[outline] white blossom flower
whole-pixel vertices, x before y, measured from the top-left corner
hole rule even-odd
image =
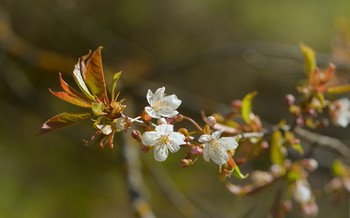
[[[350,122],[350,100],[346,98],[343,98],[338,100],[337,99],[336,103],[338,107],[337,109],[333,120],[335,124],[345,128],[346,127],[347,127]]]
[[[223,131],[219,131],[215,131],[212,135],[205,134],[201,136],[198,140],[200,143],[206,144],[205,145],[203,152],[203,156],[206,161],[208,161],[211,159],[217,164],[220,166],[224,164],[228,161],[229,157],[227,151],[227,150],[236,149],[238,145],[238,144],[234,137],[221,137],[220,139],[220,136]]]
[[[154,147],[154,156],[157,161],[164,161],[168,156],[168,150],[173,153],[179,150],[181,145],[187,143],[183,140],[185,140],[185,136],[182,134],[177,132],[173,132],[173,125],[169,124],[162,124],[158,126],[156,126],[155,131],[151,131],[145,132],[142,136],[142,142],[145,146]]]
[[[306,204],[306,203],[310,202],[311,198],[311,192],[309,188],[304,184],[300,182],[297,182],[295,188],[293,192],[293,196],[296,201],[302,204]]]
[[[147,114],[153,118],[157,118],[158,119],[162,117],[166,117],[171,118],[178,114],[176,110],[180,105],[182,101],[178,99],[176,95],[172,94],[174,95],[165,96],[164,91],[165,93],[165,87],[164,87],[157,89],[155,93],[154,93],[150,90],[148,90],[147,95],[146,97],[148,102],[150,105],[145,107],[145,112],[146,110]]]

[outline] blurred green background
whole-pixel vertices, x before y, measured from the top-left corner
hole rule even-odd
[[[327,65],[337,31],[336,24],[339,20],[350,19],[350,1],[300,0],[289,1],[267,0],[226,1],[195,0],[161,1],[121,0],[117,1],[103,0],[0,0],[0,112],[0,217],[16,218],[79,217],[92,218],[133,217],[123,173],[125,169],[120,157],[120,147],[100,149],[97,145],[84,146],[81,139],[89,138],[92,133],[89,122],[47,135],[36,136],[43,122],[51,116],[64,111],[77,112],[79,108],[70,106],[49,94],[48,87],[58,91],[58,72],[62,72],[65,79],[72,83],[71,73],[77,58],[100,45],[104,45],[103,56],[108,79],[115,72],[123,70],[123,95],[135,100],[138,112],[142,110],[147,88],[166,86],[169,93],[177,93],[184,103],[182,112],[199,116],[199,109],[206,109],[207,114],[225,109],[218,104],[210,104],[206,99],[213,99],[228,105],[234,99],[241,98],[250,91],[259,90],[259,96],[256,100],[255,112],[270,122],[278,122],[287,112],[282,103],[284,94],[294,92],[294,85],[303,75],[303,66],[298,44],[303,41],[320,53],[321,66]],[[144,177],[147,188],[146,195],[158,217],[183,217],[180,211],[171,203],[161,187],[152,168],[167,172],[174,183],[197,208],[209,217],[266,217],[273,199],[274,187],[256,196],[239,199],[231,195],[217,177],[217,167],[200,160],[196,166],[184,169],[177,166],[183,154],[173,154],[165,164],[156,163],[150,153],[142,156]],[[320,217],[348,217],[346,202],[338,205],[333,205],[326,199],[321,199]],[[337,129],[329,134],[348,141],[347,130]],[[327,172],[320,170],[315,178],[329,179]],[[287,217],[300,217],[296,211]]]

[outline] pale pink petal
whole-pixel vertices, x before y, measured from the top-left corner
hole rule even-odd
[[[161,117],[158,112],[155,111],[152,107],[146,106],[145,109],[146,112],[150,117],[160,119],[158,118],[162,118]]]

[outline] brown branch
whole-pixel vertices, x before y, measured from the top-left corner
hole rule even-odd
[[[348,160],[350,160],[350,151],[349,147],[340,140],[336,138],[331,137],[312,132],[302,128],[296,127],[294,130],[300,137],[309,142],[316,145],[320,148],[327,148],[337,152],[340,155],[344,157]]]

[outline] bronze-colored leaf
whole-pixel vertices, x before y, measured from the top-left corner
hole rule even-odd
[[[70,126],[76,123],[89,118],[93,115],[91,113],[75,114],[65,113],[61,113],[51,118],[44,123],[41,128],[39,134],[43,134],[46,133],[66,127]]]
[[[82,99],[80,99],[77,97],[71,95],[65,92],[55,92],[50,89],[49,90],[50,92],[57,97],[65,101],[78,106],[82,107],[89,108],[91,107],[91,103],[87,102]]]
[[[97,96],[101,98],[102,99],[106,99],[108,100],[105,81],[103,69],[102,62],[101,54],[102,46],[101,46],[95,50],[89,57],[85,56],[81,58],[84,62],[86,58],[86,70],[82,69],[82,74],[85,82],[92,94]]]
[[[91,102],[91,100],[87,97],[70,86],[69,87],[68,83],[63,80],[61,73],[59,73],[59,76],[60,84],[63,90],[72,96],[73,96],[80,99],[85,101],[86,102]]]

